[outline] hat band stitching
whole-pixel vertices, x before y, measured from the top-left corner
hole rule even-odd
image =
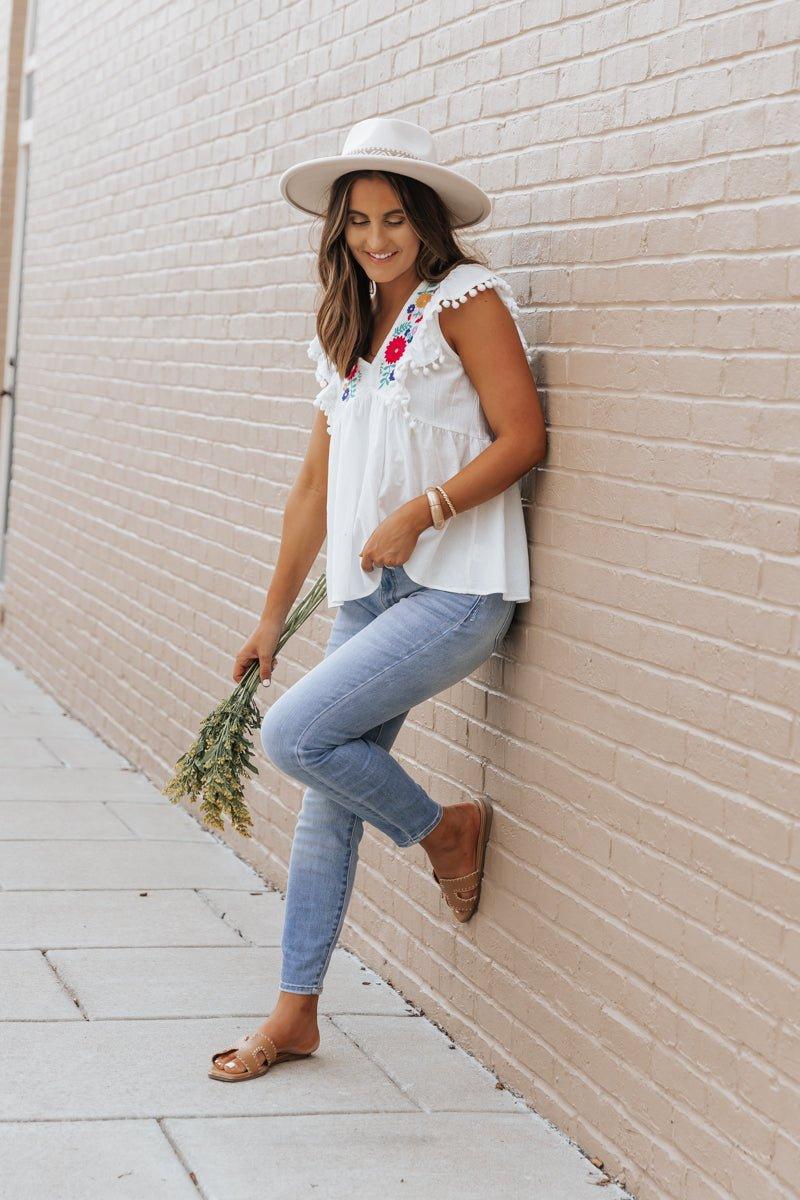
[[[421,156],[407,151],[384,146],[366,146],[348,151],[345,154],[353,156],[363,154],[383,154],[395,157],[401,157],[415,159],[419,161],[429,161]]]

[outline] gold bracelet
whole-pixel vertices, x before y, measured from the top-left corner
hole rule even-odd
[[[434,487],[429,487],[425,489],[425,493],[428,499],[434,526],[437,530],[444,527],[445,521],[438,493]]]
[[[444,489],[441,485],[434,485],[439,493],[443,496],[448,505],[453,516],[456,516],[456,511],[448,495]]]

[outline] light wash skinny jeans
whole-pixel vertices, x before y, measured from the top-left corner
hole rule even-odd
[[[369,821],[402,848],[418,842],[434,829],[444,811],[388,752],[410,709],[468,675],[497,649],[514,615],[516,604],[495,593],[485,595],[454,592],[423,586],[410,579],[402,566],[380,568],[380,584],[366,597],[343,602],[337,609],[323,660],[271,704],[260,725],[263,750],[278,769],[307,785],[291,849],[282,940],[281,990],[307,994],[320,993],[352,891],[364,821]]]

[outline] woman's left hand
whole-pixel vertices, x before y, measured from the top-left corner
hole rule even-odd
[[[420,523],[419,510],[416,505],[406,504],[395,510],[374,530],[360,551],[362,569],[367,572],[377,567],[402,565],[409,558],[424,527]]]

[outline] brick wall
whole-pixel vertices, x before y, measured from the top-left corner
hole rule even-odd
[[[799,351],[800,5],[709,0],[301,4],[76,0],[41,13],[6,612],[1,648],[160,785],[207,710],[229,688],[232,659],[259,612],[277,550],[283,506],[308,438],[316,384],[305,351],[315,302],[311,225],[278,196],[278,175],[296,159],[337,151],[353,121],[382,112],[420,121],[435,133],[442,160],[463,169],[496,196],[492,218],[467,236],[512,283],[521,305],[550,429],[549,459],[525,483],[534,588],[499,655],[458,686],[413,710],[394,748],[402,764],[443,803],[487,790],[497,808],[481,914],[458,932],[441,913],[425,858],[367,832],[344,940],[644,1200],[790,1200],[800,1171],[798,724]],[[301,789],[263,762],[252,796],[259,842],[232,842],[282,886]],[[282,654],[275,687],[288,687],[319,660],[333,612],[321,608]]]

